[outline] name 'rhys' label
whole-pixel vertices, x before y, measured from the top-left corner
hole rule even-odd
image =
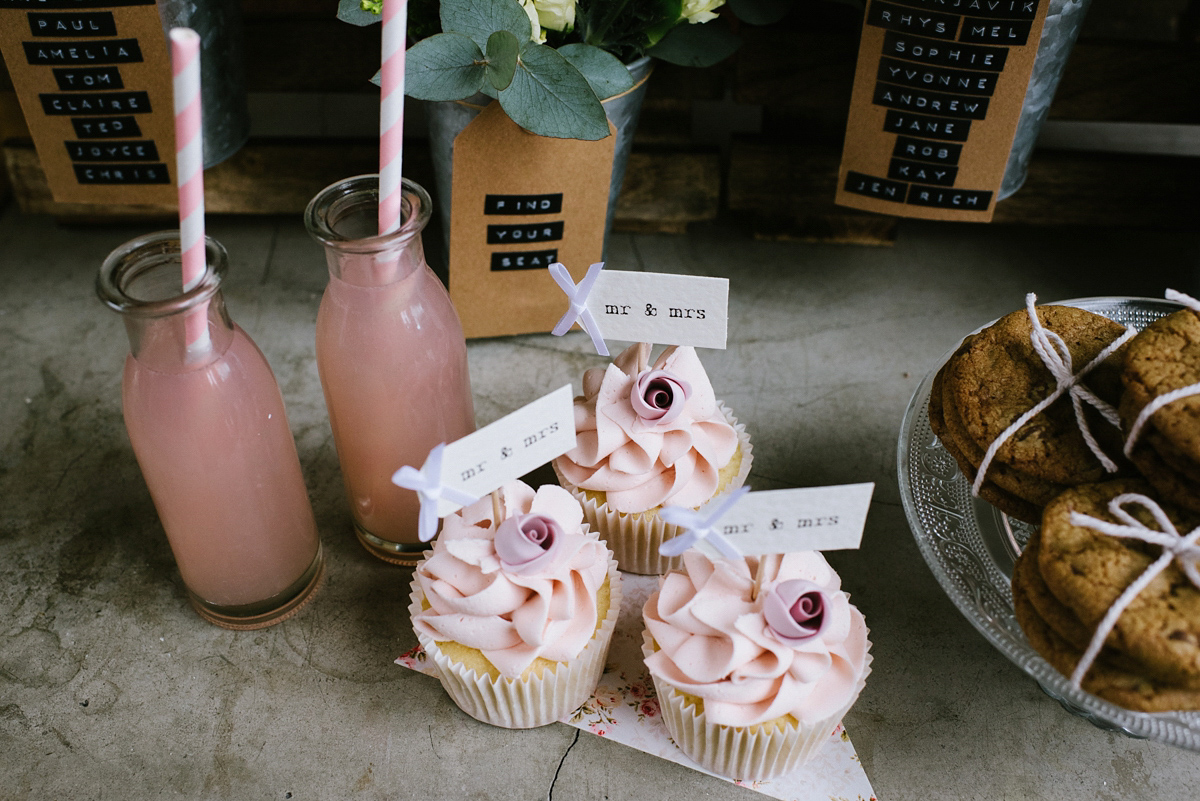
[[[915,10],[880,0],[874,0],[870,5],[867,14],[867,24],[893,31],[915,33],[939,39],[954,40],[956,36],[961,18],[957,15]]]

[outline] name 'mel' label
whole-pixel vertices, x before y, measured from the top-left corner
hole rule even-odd
[[[835,203],[885,214],[930,219],[990,221],[1036,59],[1050,0],[867,0],[850,111]]]

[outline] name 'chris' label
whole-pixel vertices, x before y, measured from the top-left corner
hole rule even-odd
[[[575,447],[576,441],[572,390],[569,384],[444,447],[440,482],[475,497],[481,497],[541,466]],[[438,501],[438,515],[443,517],[462,507],[443,498]]]
[[[781,554],[813,550],[822,551],[855,549],[859,547],[874,487],[873,483],[751,492],[745,495],[715,523],[714,530],[723,536],[743,555]],[[710,555],[718,556],[719,552],[705,539],[696,545]],[[715,507],[724,499],[719,496],[698,510],[702,517],[710,506]]]
[[[603,270],[587,299],[587,306],[596,320],[605,339],[724,349],[727,341],[728,306],[728,278],[640,272]]]

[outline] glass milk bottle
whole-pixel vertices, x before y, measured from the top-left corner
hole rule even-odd
[[[425,262],[421,234],[431,215],[431,198],[418,184],[403,180],[402,226],[393,233],[377,236],[378,176],[365,174],[330,185],[308,204],[304,220],[311,235],[324,245],[330,276],[316,319],[317,363],[354,526],[361,543],[375,556],[396,564],[414,565],[428,545],[420,542],[417,533],[419,501],[415,492],[393,485],[391,475],[403,465],[421,466],[434,445],[455,440],[475,430],[463,328],[444,287]]]
[[[101,299],[123,317],[130,344],[123,375],[122,407],[128,435],[195,610],[206,620],[231,629],[257,629],[290,617],[310,599],[324,576],[323,554],[279,387],[263,354],[227,314],[219,287],[228,261],[222,245],[206,239],[207,269],[196,287],[183,291],[177,230],[137,237],[114,250],[103,263],[96,286]]]

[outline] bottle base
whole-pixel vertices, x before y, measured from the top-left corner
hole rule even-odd
[[[297,581],[282,592],[260,602],[235,606],[221,606],[205,601],[189,590],[188,595],[193,608],[204,620],[223,628],[242,631],[262,629],[282,622],[292,617],[311,601],[325,580],[325,562],[322,545],[318,545],[317,554],[310,565]]]
[[[417,565],[424,557],[425,553],[432,548],[432,543],[400,543],[384,540],[372,534],[363,528],[355,520],[354,529],[359,541],[370,554],[383,561],[400,566],[412,567]]]

